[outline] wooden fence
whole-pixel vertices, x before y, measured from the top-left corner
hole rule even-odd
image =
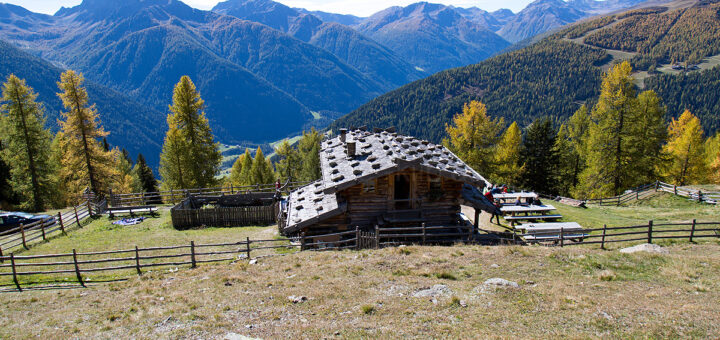
[[[184,200],[192,195],[201,196],[209,196],[230,195],[249,192],[254,193],[259,193],[263,192],[268,193],[275,192],[276,188],[275,184],[258,184],[260,185],[242,186],[234,186],[207,188],[187,189],[140,193],[118,194],[110,193],[108,201],[111,207],[115,207],[136,206],[154,204],[176,204]],[[282,191],[289,190],[293,190],[311,183],[312,182],[289,182],[283,186]]]
[[[232,227],[252,225],[266,225],[275,223],[279,213],[279,205],[277,202],[270,205],[254,206],[226,207],[205,208],[197,207],[193,203],[194,197],[190,197],[182,201],[171,209],[171,218],[173,226],[177,229],[185,229],[203,226],[218,227]]]
[[[76,227],[82,227],[81,222],[87,218],[104,211],[106,207],[106,201],[95,203],[88,201],[85,203],[74,207],[65,212],[59,212],[55,215],[49,218],[26,225],[21,225],[12,229],[0,232],[0,258],[4,253],[8,254],[20,249],[29,249],[32,244],[42,241],[45,241],[52,236],[59,234],[65,234],[71,228]]]
[[[22,292],[22,285],[75,281],[85,288],[87,282],[105,278],[121,278],[133,275],[141,275],[150,268],[188,265],[193,268],[202,263],[227,262],[243,259],[255,258],[278,255],[277,249],[289,249],[298,248],[300,244],[278,244],[292,241],[291,239],[253,240],[246,238],[246,240],[232,243],[200,244],[193,242],[184,245],[142,248],[135,247],[131,249],[94,252],[79,252],[73,248],[72,253],[32,255],[25,256],[12,254],[0,256],[0,278],[4,279],[1,285],[12,286]],[[106,273],[104,277],[99,273]]]
[[[643,241],[650,244],[655,240],[671,239],[693,241],[705,238],[716,238],[720,240],[720,222],[699,222],[695,220],[690,222],[660,223],[655,223],[651,220],[648,224],[642,225],[615,227],[591,228],[579,230],[569,230],[565,232],[561,227],[560,231],[537,232],[521,234],[515,234],[511,242],[517,244],[538,243],[548,245],[566,246],[573,245],[588,245],[599,244],[603,250],[608,243]]]
[[[449,226],[427,226],[423,223],[417,227],[394,227],[382,228],[377,226],[369,231],[362,230],[358,227],[354,230],[330,234],[302,236],[299,238],[302,250],[311,249],[376,249],[381,247],[405,244],[450,244],[460,242],[472,242],[475,229],[473,225]],[[335,236],[337,240],[326,240]]]
[[[590,199],[584,200],[588,204],[597,204],[602,206],[613,205],[617,206],[635,200],[645,199],[652,196],[657,192],[665,192],[690,199],[717,205],[720,200],[720,192],[715,192],[690,189],[686,187],[680,187],[659,181],[654,183],[648,184],[627,190],[626,192],[620,195],[606,198]]]

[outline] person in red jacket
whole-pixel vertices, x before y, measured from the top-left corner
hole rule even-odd
[[[484,195],[488,200],[490,202],[496,207],[495,211],[493,211],[490,221],[492,223],[493,218],[497,218],[497,222],[498,226],[500,224],[499,215],[497,212],[499,209],[499,204],[495,202],[495,200],[491,191],[493,190],[488,190]],[[488,186],[488,189],[492,189],[492,186]]]

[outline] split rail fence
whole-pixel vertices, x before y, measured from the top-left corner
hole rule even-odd
[[[106,201],[95,203],[89,201],[74,207],[65,212],[59,212],[55,215],[49,218],[24,225],[22,224],[15,228],[0,232],[0,258],[5,254],[21,249],[29,249],[31,245],[41,241],[45,241],[52,236],[59,234],[65,234],[71,228],[78,227],[82,228],[82,221],[92,216],[105,211],[106,205]]]
[[[652,196],[657,192],[665,192],[690,199],[713,204],[720,202],[720,192],[705,191],[690,189],[686,187],[680,187],[659,181],[655,181],[657,182],[648,184],[631,189],[620,195],[612,197],[584,200],[588,204],[597,204],[602,206],[613,205],[617,206],[635,200],[645,199]]]
[[[699,239],[710,238],[716,238],[720,240],[720,222],[697,222],[699,221],[672,223],[655,223],[651,220],[648,224],[642,225],[615,227],[609,227],[605,225],[601,228],[590,228],[579,230],[575,229],[566,231],[562,228],[558,231],[537,232],[521,234],[513,234],[513,238],[511,243],[518,244],[536,243],[559,246],[582,245],[590,245],[597,244],[604,250],[607,244],[621,242],[628,242],[643,241],[651,244],[655,241],[671,239],[693,242]],[[531,237],[532,241],[525,240],[524,237]]]

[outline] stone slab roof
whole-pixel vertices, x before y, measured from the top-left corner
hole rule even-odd
[[[345,207],[337,201],[336,193],[359,183],[409,168],[413,168],[444,177],[454,179],[475,186],[487,186],[489,182],[442,145],[437,145],[427,141],[386,131],[372,133],[364,130],[348,131],[344,137],[340,136],[322,141],[320,155],[322,178],[315,182],[292,193],[289,198],[287,230],[293,231],[344,211]],[[355,150],[352,156],[348,156],[348,147],[353,145]]]

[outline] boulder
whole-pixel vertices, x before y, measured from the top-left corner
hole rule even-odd
[[[437,284],[430,288],[421,290],[413,294],[414,297],[428,297],[447,296],[452,294],[452,290],[445,285]]]
[[[489,288],[519,288],[519,287],[518,283],[504,279],[500,278],[492,278],[490,279],[489,279],[484,282],[484,286],[488,287]]]

